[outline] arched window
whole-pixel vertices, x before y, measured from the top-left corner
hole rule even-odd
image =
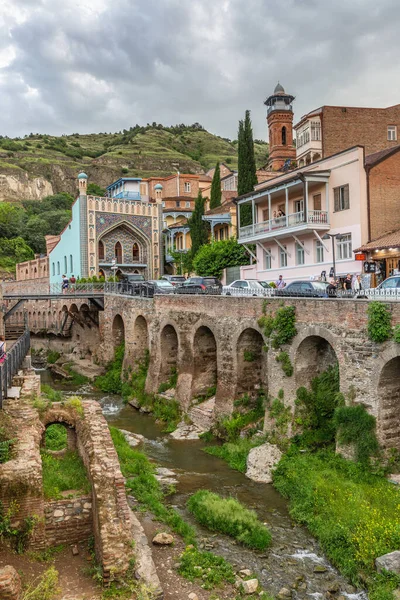
[[[55,264],[53,261],[52,266],[52,275],[55,276]]]
[[[139,260],[140,254],[140,252],[139,247],[137,243],[134,243],[132,249],[132,257],[134,262]]]
[[[102,260],[105,258],[104,243],[100,240],[98,243],[98,258]]]
[[[122,247],[120,242],[117,242],[115,245],[115,254],[116,262],[120,264],[121,262],[122,264]]]
[[[64,257],[64,270],[65,274],[67,273],[68,269],[67,261],[67,257],[65,255]]]
[[[286,145],[287,144],[286,135],[286,128],[284,125],[282,128],[282,145]]]
[[[60,275],[60,263],[61,262],[57,261],[57,275]]]
[[[73,273],[73,257],[74,256],[70,255],[70,272]]]

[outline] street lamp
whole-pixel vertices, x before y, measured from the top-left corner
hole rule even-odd
[[[335,251],[335,239],[339,240],[342,239],[343,235],[341,234],[332,234],[326,233],[322,238],[322,240],[328,240],[330,237],[332,241],[332,247],[333,267],[333,273],[334,279],[336,282],[336,272]]]

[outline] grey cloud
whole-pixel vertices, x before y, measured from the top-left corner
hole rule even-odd
[[[0,72],[2,91],[0,98],[1,131],[10,135],[22,135],[31,131],[41,131],[50,133],[104,131],[118,130],[136,123],[157,121],[165,124],[200,121],[209,131],[235,138],[238,120],[247,108],[251,108],[255,135],[265,139],[267,135],[263,102],[278,80],[296,97],[296,120],[305,112],[323,104],[386,105],[397,103],[400,97],[400,78],[394,76],[400,48],[398,34],[400,6],[396,0],[334,0],[288,0],[279,3],[268,0],[132,0],[92,0],[80,5],[74,0],[42,0],[41,4],[27,0],[8,0],[15,2],[16,12],[22,6],[28,18],[21,22],[17,18],[8,20],[10,37],[4,36],[3,46],[11,41],[16,51],[15,60]]]

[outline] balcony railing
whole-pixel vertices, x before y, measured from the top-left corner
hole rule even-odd
[[[121,199],[136,200],[140,200],[141,198],[140,192],[128,191],[122,191],[111,197],[114,198]]]
[[[240,228],[240,239],[253,237],[265,233],[273,233],[280,230],[296,227],[303,224],[310,225],[328,225],[328,214],[326,211],[316,210],[308,211],[307,220],[305,217],[304,211],[301,211],[284,216],[275,218],[262,222],[243,227]]]

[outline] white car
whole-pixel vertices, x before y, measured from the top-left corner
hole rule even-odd
[[[400,300],[400,275],[396,275],[388,278],[375,288],[371,288],[362,290],[358,293],[358,297],[366,297],[371,300],[378,299],[376,300],[393,299]]]
[[[271,295],[272,290],[266,282],[261,282],[257,280],[236,280],[229,285],[223,287],[222,295],[233,295],[238,296],[242,295],[247,296],[262,296]]]

